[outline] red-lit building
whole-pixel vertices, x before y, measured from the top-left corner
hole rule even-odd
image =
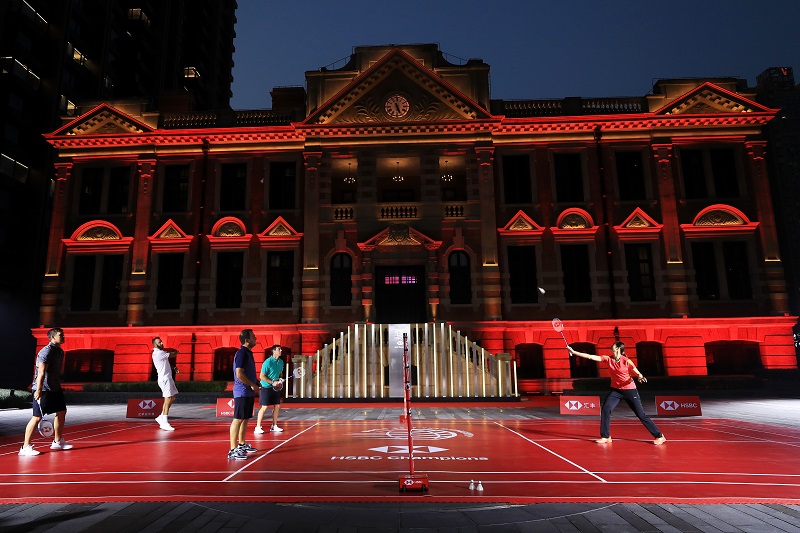
[[[567,357],[561,337],[551,326],[553,316],[564,320],[566,338],[581,349],[606,351],[613,340],[621,339],[646,375],[750,374],[759,369],[797,368],[790,316],[767,175],[763,129],[777,111],[758,104],[739,79],[660,80],[645,97],[512,101],[490,100],[489,65],[478,59],[453,64],[435,45],[357,47],[342,68],[306,72],[306,86],[273,90],[273,109],[163,115],[139,102],[106,102],[86,108],[46,138],[57,150],[55,201],[41,308],[42,327],[65,327],[69,379],[139,381],[151,376],[150,339],[157,334],[182,352],[180,379],[229,379],[229,359],[241,328],[254,327],[263,348],[280,342],[290,354],[310,356],[359,324],[426,324],[458,332],[492,354],[507,353],[514,360],[521,390],[546,390],[550,383],[598,375],[594,362]]]

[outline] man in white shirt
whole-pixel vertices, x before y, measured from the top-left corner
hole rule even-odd
[[[174,431],[175,428],[170,425],[168,421],[169,410],[178,392],[173,378],[172,371],[175,364],[178,351],[171,348],[165,348],[162,341],[159,337],[155,337],[152,341],[154,348],[152,356],[155,367],[158,375],[157,380],[162,392],[164,400],[161,415],[155,418],[162,430],[169,431]]]

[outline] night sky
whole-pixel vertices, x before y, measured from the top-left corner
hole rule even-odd
[[[305,72],[338,62],[334,67],[341,67],[356,45],[435,43],[456,62],[479,57],[490,65],[492,99],[537,99],[541,98],[639,96],[649,93],[656,78],[740,76],[753,86],[757,75],[770,66],[793,66],[796,78],[800,82],[800,0],[765,0],[761,2],[734,0],[677,0],[657,2],[646,0],[544,0],[442,1],[438,0],[364,1],[297,0],[287,1],[239,0],[232,107],[236,109],[271,108],[269,92],[273,87],[305,85]]]

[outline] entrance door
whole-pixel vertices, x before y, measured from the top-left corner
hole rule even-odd
[[[380,324],[425,322],[427,318],[425,292],[425,271],[423,266],[405,266],[401,267],[376,267],[375,293],[375,322]]]

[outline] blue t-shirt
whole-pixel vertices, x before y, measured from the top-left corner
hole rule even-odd
[[[276,359],[271,356],[266,359],[262,365],[261,372],[271,381],[277,380],[282,374],[284,367],[284,363],[280,358]],[[261,383],[262,387],[273,387],[270,383],[262,380]]]
[[[34,376],[33,387],[35,391],[38,377],[39,364],[43,363],[47,367],[45,373],[42,387],[44,391],[57,391],[61,389],[61,379],[64,356],[64,352],[59,346],[49,342],[48,345],[44,346],[37,356],[37,363]]]
[[[253,397],[256,395],[250,387],[236,377],[236,368],[243,368],[245,375],[249,378],[251,382],[256,383],[257,379],[255,361],[252,352],[243,345],[235,354],[233,368],[234,376],[233,397]]]

